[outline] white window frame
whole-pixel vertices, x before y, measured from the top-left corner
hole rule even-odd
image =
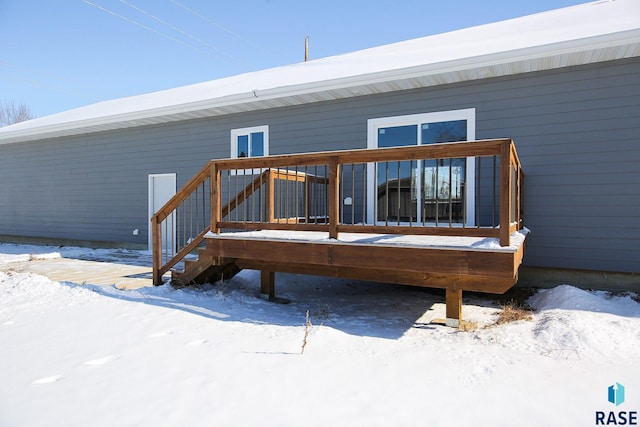
[[[476,126],[475,107],[466,109],[453,110],[397,116],[368,119],[367,124],[367,148],[376,150],[378,139],[378,128],[411,125],[418,125],[419,130],[421,124],[428,123],[461,120],[467,120],[467,141],[476,141],[475,130]],[[469,157],[466,162],[467,188],[465,201],[466,211],[466,226],[471,227],[475,226],[475,157]],[[367,224],[375,224],[375,187],[374,164],[369,162],[367,169]],[[421,132],[418,130],[418,145],[422,145]]]
[[[251,133],[257,133],[262,132],[264,136],[263,144],[263,149],[264,155],[259,157],[265,157],[269,155],[269,125],[262,125],[250,127],[231,129],[231,155],[230,157],[234,159],[238,158],[238,136],[249,135],[249,145],[248,150],[251,151],[251,142],[250,137]],[[234,170],[230,171],[231,175],[235,175],[237,174],[244,175],[257,174],[262,173],[260,169],[249,169],[245,170]],[[251,152],[249,152],[246,158],[252,158]]]
[[[248,127],[244,128],[232,129],[231,132],[231,158],[238,158],[237,150],[238,146],[237,140],[239,136],[247,135],[249,136],[253,133],[257,133],[262,132],[264,136],[264,144],[263,148],[265,157],[269,155],[269,125],[262,125],[260,126]],[[246,156],[249,158],[253,157],[249,151]],[[249,150],[251,150],[251,141],[249,141]]]

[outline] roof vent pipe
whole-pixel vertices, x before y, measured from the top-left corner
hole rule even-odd
[[[309,36],[306,36],[305,39],[305,52],[304,61],[307,62],[308,62],[309,58]]]

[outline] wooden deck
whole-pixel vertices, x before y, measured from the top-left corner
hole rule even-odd
[[[509,140],[491,140],[412,147],[346,151],[212,161],[152,218],[154,246],[154,284],[160,284],[162,275],[193,251],[198,250],[198,260],[186,260],[183,271],[173,271],[173,283],[185,285],[193,281],[214,280],[230,276],[241,269],[253,269],[262,271],[261,292],[274,298],[276,272],[311,274],[446,289],[447,324],[457,326],[462,315],[462,291],[504,293],[516,283],[524,252],[526,236],[522,215],[522,190],[523,174],[513,142]],[[477,165],[474,183],[475,204],[462,216],[433,217],[434,212],[459,212],[466,199],[447,194],[435,200],[437,210],[415,200],[429,191],[426,173],[428,161],[435,159],[446,169],[445,159],[471,158]],[[414,176],[410,195],[399,186],[407,186],[408,179],[398,179],[403,168]],[[386,185],[371,187],[372,170],[378,177],[386,175]],[[398,212],[389,214],[390,199],[397,197]],[[392,187],[396,182],[399,187],[380,196],[380,189]],[[368,213],[373,205],[377,213],[374,222]],[[398,171],[395,180],[388,178],[390,171]],[[495,183],[487,191],[487,182]],[[401,215],[399,205],[405,205]]]

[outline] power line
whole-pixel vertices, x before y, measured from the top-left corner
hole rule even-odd
[[[128,18],[113,11],[96,4],[88,0],[80,0],[85,3],[94,7],[106,13],[108,13],[134,25],[138,26],[146,30],[159,35],[181,45],[203,52],[210,56],[215,58],[212,54],[201,49],[188,43],[184,42],[169,35],[165,33],[152,28],[145,25],[132,19]]]
[[[93,101],[92,97],[87,93],[86,89],[93,89],[93,87],[82,83],[76,80],[72,80],[59,75],[32,68],[11,64],[4,61],[0,61],[0,66],[13,71],[10,74],[6,73],[0,73],[5,78],[13,81],[26,83],[31,86],[35,87],[48,89],[73,96],[79,99],[83,99],[87,101]],[[80,86],[84,86],[83,90],[75,90]],[[19,75],[14,74],[18,71]]]
[[[52,90],[58,93],[66,94],[85,101],[93,101],[86,93],[82,93],[68,88],[52,84],[38,79],[30,78],[23,76],[18,76],[11,74],[0,72],[0,79],[11,81],[18,83],[24,83],[35,88],[42,89]]]
[[[225,51],[216,47],[205,41],[160,18],[139,7],[132,4],[125,0],[120,0],[120,2],[147,16],[160,23],[192,39],[209,48],[214,50],[219,53],[230,58],[239,59]]]
[[[273,53],[254,43],[246,38],[216,22],[184,5],[176,0],[169,0],[170,2],[205,21],[225,32],[252,46],[273,57],[276,57]]]

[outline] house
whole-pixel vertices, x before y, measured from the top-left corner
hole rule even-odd
[[[638,291],[640,284],[640,82],[640,3],[636,0],[600,1],[340,55],[82,107],[0,129],[0,241],[36,241],[145,248],[151,245],[150,217],[210,159],[240,158],[253,159],[283,154],[430,144],[446,141],[513,139],[525,173],[524,222],[532,232],[528,238],[520,282],[552,285],[569,282],[599,288],[618,286]],[[471,173],[460,160],[440,165],[425,162],[420,178],[438,183],[420,192],[424,220],[450,216],[455,223],[475,217]],[[412,189],[412,172],[401,171],[401,161],[396,174],[383,181],[368,177],[365,190],[397,203],[397,217],[386,215],[389,220],[406,221],[421,214],[411,204],[417,195]],[[364,223],[382,219],[380,209],[354,204],[345,196],[343,212]],[[437,198],[450,200],[447,206],[435,204]],[[452,178],[438,178],[443,170]]]

